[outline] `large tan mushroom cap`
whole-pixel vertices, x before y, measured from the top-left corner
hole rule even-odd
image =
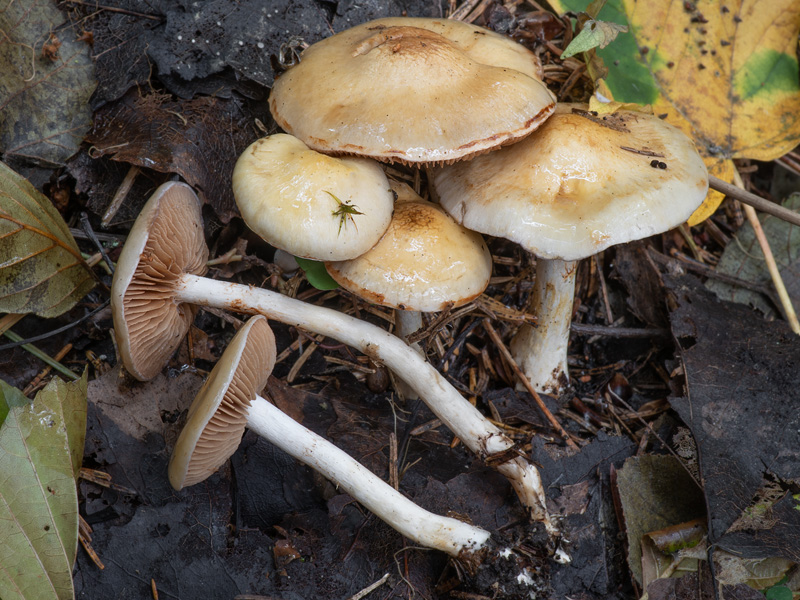
[[[320,152],[365,155],[381,160],[414,163],[444,163],[474,156],[524,137],[539,126],[554,110],[555,98],[537,78],[536,61],[525,58],[525,48],[515,53],[507,43],[499,43],[493,33],[472,26],[448,24],[445,20],[393,18],[362,24],[316,43],[303,52],[300,63],[279,77],[272,88],[269,107],[278,125]]]
[[[174,287],[183,273],[201,275],[205,273],[209,253],[203,235],[200,200],[188,185],[177,182],[169,182],[159,187],[148,201],[130,232],[117,264],[112,284],[111,299],[115,334],[120,355],[127,370],[136,378],[143,381],[151,379],[159,373],[185,336],[194,318],[196,307],[177,303],[174,299]]]
[[[176,443],[169,465],[169,477],[171,485],[177,490],[199,483],[215,472],[237,449],[247,423],[247,414],[252,401],[265,386],[276,361],[276,348],[274,336],[265,318],[259,315],[251,318],[235,335],[194,400],[189,410],[187,421]]]
[[[233,173],[233,189],[237,204],[247,225],[269,243],[297,256],[319,260],[345,260],[363,254],[376,243],[389,225],[393,208],[393,197],[387,180],[378,162],[363,158],[336,158],[317,153],[292,135],[276,134],[257,141],[250,145],[239,158]],[[361,214],[343,212],[350,206]]]
[[[398,201],[391,224],[381,240],[369,251],[358,258],[342,262],[325,263],[327,270],[341,286],[373,303],[407,310],[424,311],[441,311],[449,305],[458,306],[473,299],[482,293],[488,284],[491,273],[491,256],[481,236],[458,225],[439,207],[418,197],[416,200]]]
[[[513,240],[540,257],[575,260],[589,256],[609,246],[647,237],[670,229],[686,221],[707,195],[708,183],[707,170],[692,141],[680,131],[652,115],[623,110],[602,118],[587,112],[585,106],[560,104],[555,114],[535,133],[519,143],[464,163],[444,167],[436,172],[434,181],[442,206],[458,221],[470,229]]]

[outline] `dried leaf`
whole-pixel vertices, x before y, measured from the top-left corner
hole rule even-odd
[[[32,404],[18,405],[11,408],[0,430],[0,536],[4,543],[0,544],[0,596],[5,600],[60,600],[73,598],[72,567],[76,556],[78,537],[78,502],[75,478],[76,468],[82,458],[85,431],[87,378],[85,374],[79,381],[68,383],[55,379],[38,394]],[[0,389],[5,397],[17,395],[5,382],[0,381]]]
[[[769,285],[771,280],[762,252],[751,225],[746,222],[739,230],[732,241],[726,246],[716,270],[721,273],[734,276],[752,283]],[[776,217],[764,216],[762,222],[766,237],[771,241],[772,251],[789,294],[796,299],[800,299],[800,228]],[[709,280],[705,286],[711,290],[721,299],[750,305],[771,317],[774,313],[773,306],[761,294],[716,280]],[[794,193],[783,203],[784,207],[794,211],[800,210],[800,193]]]
[[[5,2],[0,14],[0,92],[0,152],[5,160],[22,159],[53,167],[63,165],[67,158],[76,152],[84,134],[91,124],[91,112],[88,101],[95,87],[94,69],[87,43],[76,41],[77,37],[72,30],[63,28],[64,17],[51,0],[29,0],[25,2]]]
[[[681,362],[685,373],[685,397],[669,397],[670,405],[690,428],[696,445],[709,514],[709,537],[720,546],[741,556],[753,558],[780,556],[800,563],[800,512],[793,497],[793,488],[800,479],[800,412],[787,409],[787,399],[794,398],[800,385],[800,340],[784,321],[763,321],[753,310],[739,304],[721,302],[692,277],[663,274],[670,299],[672,333],[679,345]]]
[[[653,105],[654,111],[693,137],[712,174],[722,178],[731,173],[731,158],[748,158],[767,161],[775,159],[795,147],[800,140],[800,86],[796,45],[800,22],[800,4],[794,0],[734,0],[721,6],[687,2],[637,2],[633,0],[610,0],[599,14],[600,19],[630,26],[630,33],[620,35],[615,43],[597,52],[609,70],[605,81],[612,100]],[[715,192],[689,221],[695,225],[716,209],[723,196]],[[562,0],[553,3],[559,11],[583,11],[589,0]]]
[[[259,135],[253,124],[253,116],[259,116],[268,123],[266,102],[262,107],[265,114],[251,112],[244,101],[238,98],[224,99],[211,96],[203,96],[188,100],[176,100],[167,94],[157,92],[142,96],[138,90],[132,90],[119,100],[101,107],[96,113],[92,129],[87,135],[87,141],[94,145],[92,152],[93,158],[104,156],[164,173],[178,173],[196,190],[202,199],[213,207],[222,221],[227,222],[238,213],[233,197],[231,179],[233,168],[239,156]]]
[[[632,574],[641,585],[642,581],[642,550],[641,541],[644,534],[691,520],[703,514],[704,504],[702,493],[693,482],[676,458],[671,456],[657,455],[645,455],[627,459],[624,467],[617,472],[617,484],[625,521],[628,543],[628,561]]]
[[[572,41],[564,51],[561,56],[562,59],[567,58],[581,52],[586,52],[595,48],[606,48],[610,43],[616,39],[619,33],[628,32],[628,27],[611,22],[590,20],[583,24],[582,30]]]
[[[40,193],[26,180],[4,164],[0,164],[0,311],[16,313],[34,312],[43,317],[55,317],[70,309],[91,290],[95,283],[92,273],[86,264],[65,222],[49,200]]]

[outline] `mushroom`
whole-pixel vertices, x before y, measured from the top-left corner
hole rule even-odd
[[[201,482],[213,473],[234,453],[247,427],[296,459],[319,472],[404,536],[421,545],[443,551],[453,556],[467,559],[487,546],[491,536],[487,531],[459,520],[430,513],[404,496],[335,445],[304,427],[258,394],[264,387],[275,363],[276,353],[274,337],[265,317],[259,315],[251,318],[235,335],[190,407],[186,424],[178,439],[169,464],[169,480],[176,490]]]
[[[249,227],[272,245],[296,256],[318,260],[346,260],[363,254],[376,243],[389,225],[394,201],[386,176],[376,161],[358,157],[336,158],[317,153],[292,135],[276,134],[258,140],[249,146],[238,159],[233,174],[233,192],[242,216]]]
[[[122,360],[129,371],[140,380],[154,376],[170,357],[165,348],[175,348],[184,332],[168,327],[173,320],[186,324],[191,305],[208,306],[264,315],[293,326],[325,335],[353,347],[390,368],[414,389],[437,417],[473,452],[484,460],[495,458],[491,463],[508,478],[532,518],[543,522],[551,532],[555,532],[547,513],[541,479],[535,466],[516,452],[514,442],[458,393],[448,381],[401,339],[376,326],[333,310],[309,304],[268,290],[201,277],[206,250],[202,234],[201,203],[188,185],[175,183],[158,189],[146,204],[131,231],[120,255],[112,285],[112,305],[116,335]],[[170,311],[155,310],[162,306],[170,307]]]
[[[326,270],[339,285],[372,303],[397,309],[397,335],[404,338],[421,326],[421,313],[442,310],[463,305],[481,294],[489,283],[492,267],[491,256],[481,236],[459,225],[436,204],[423,200],[406,185],[398,182],[390,182],[398,196],[393,217],[388,229],[374,247],[359,257],[346,261],[326,262]]]
[[[145,381],[153,378],[159,373],[182,341],[195,317],[196,309],[194,305],[174,302],[172,291],[185,273],[205,275],[209,252],[203,236],[202,219],[198,200],[191,187],[179,182],[167,182],[156,190],[129,233],[123,252],[118,261],[112,281],[111,296],[113,322],[118,351],[128,371],[139,380]]]
[[[555,97],[538,78],[539,60],[521,45],[482,28],[440,19],[411,19],[387,18],[361,24],[310,46],[302,53],[300,62],[276,79],[270,95],[270,110],[279,126],[321,153],[366,155],[384,161],[410,163],[445,163],[471,157],[523,138],[537,128],[554,110]]]
[[[538,329],[525,325],[511,344],[514,356],[537,391],[558,392],[567,380],[567,348],[573,302],[576,262],[608,247],[662,232],[683,223],[704,200],[708,186],[707,170],[692,141],[678,129],[647,113],[623,110],[601,117],[583,105],[562,104],[541,128],[522,142],[472,160],[438,169],[433,178],[442,206],[461,224],[486,234],[504,237],[518,243],[537,256],[536,280],[530,306],[538,318]]]

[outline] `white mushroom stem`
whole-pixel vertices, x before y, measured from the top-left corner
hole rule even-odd
[[[247,426],[254,431],[298,460],[319,472],[404,536],[423,546],[443,551],[456,557],[474,553],[484,547],[490,538],[489,532],[459,520],[434,514],[422,508],[404,496],[370,471],[345,452],[300,424],[263,398],[256,396],[248,412]]]
[[[532,296],[530,310],[537,318],[537,327],[525,324],[512,341],[510,347],[513,356],[537,392],[558,393],[568,380],[568,369],[567,360],[570,326],[572,318],[577,261],[549,260],[538,258],[536,266],[536,274]]]
[[[422,313],[418,311],[395,309],[395,334],[402,339],[407,341],[407,337],[418,330],[422,327]],[[406,401],[416,400],[418,395],[406,382],[401,380],[397,384],[398,391]],[[408,345],[421,355],[425,356],[420,344],[416,342]]]
[[[462,397],[444,377],[401,339],[376,326],[333,310],[309,304],[268,290],[184,274],[175,287],[177,297],[174,301],[227,309],[248,313],[259,313],[276,320],[338,340],[385,364],[414,389],[435,415],[473,452],[484,460],[495,458],[495,468],[508,478],[524,506],[528,508],[533,519],[543,522],[550,533],[556,533],[547,512],[541,479],[537,468],[514,450],[515,443]]]
[[[422,319],[422,313],[418,311],[397,309],[395,312],[395,332],[397,336],[405,340],[408,336],[421,328],[423,324]],[[420,353],[419,344],[409,344],[416,347]]]

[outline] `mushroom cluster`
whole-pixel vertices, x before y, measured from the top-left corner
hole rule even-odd
[[[532,303],[540,327],[523,326],[511,347],[535,389],[556,393],[567,380],[567,349],[576,261],[610,246],[665,231],[686,220],[707,194],[707,171],[691,141],[680,132],[645,112],[621,111],[602,117],[579,105],[559,105],[542,81],[537,56],[508,38],[478,27],[448,20],[384,18],[354,27],[306,48],[299,63],[277,77],[268,102],[273,116],[284,132],[255,141],[239,158],[233,176],[234,195],[246,224],[277,249],[323,262],[337,283],[369,301],[401,310],[397,333],[404,337],[420,325],[416,315],[466,303],[484,292],[491,273],[491,257],[481,234],[506,237],[538,256]],[[516,451],[515,443],[483,415],[402,338],[353,317],[265,290],[203,278],[207,257],[199,201],[189,186],[173,182],[158,189],[136,221],[119,261],[112,288],[115,329],[124,366],[139,379],[149,379],[161,369],[186,332],[198,304],[256,314],[237,334],[195,401],[170,465],[170,480],[177,489],[198,482],[225,461],[235,449],[246,425],[326,476],[398,530],[419,543],[463,558],[485,548],[490,535],[482,529],[423,511],[327,441],[311,433],[259,396],[274,361],[274,344],[265,316],[346,343],[391,368],[469,449],[508,478],[528,513],[554,534],[538,469]],[[388,179],[380,162],[432,167],[431,183],[442,205],[428,202],[403,185]],[[223,450],[215,449],[214,435],[224,436]],[[295,441],[286,443],[284,432],[291,431]]]

